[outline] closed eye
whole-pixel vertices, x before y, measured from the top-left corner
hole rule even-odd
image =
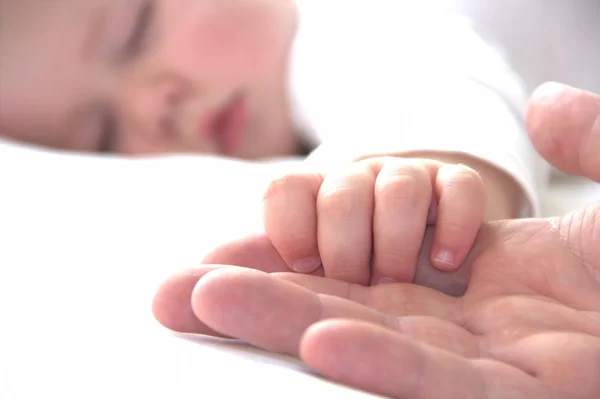
[[[123,50],[123,58],[127,60],[133,58],[143,52],[146,47],[154,16],[156,7],[156,0],[146,0],[141,6],[134,23]]]

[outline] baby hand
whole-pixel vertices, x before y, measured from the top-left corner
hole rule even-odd
[[[448,164],[431,160],[382,157],[355,162],[337,171],[324,175],[316,173],[293,173],[272,181],[264,197],[264,224],[267,236],[290,268],[297,272],[310,273],[322,266],[326,277],[365,285],[387,282],[413,282],[416,264],[427,224],[436,224],[430,256],[431,263],[440,270],[452,271],[460,267],[471,247],[485,216],[486,196],[484,184],[477,172],[463,165]]]

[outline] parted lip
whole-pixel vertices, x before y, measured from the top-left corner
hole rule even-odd
[[[233,155],[238,146],[246,124],[246,102],[244,96],[240,93],[236,93],[226,100],[223,105],[202,115],[198,124],[198,132],[200,136],[208,138],[216,144],[220,153],[224,155]]]

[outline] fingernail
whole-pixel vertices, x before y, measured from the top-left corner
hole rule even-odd
[[[318,258],[306,258],[296,262],[292,265],[292,269],[296,272],[301,273],[310,273],[314,271],[319,268],[321,264],[321,260]]]
[[[377,285],[388,284],[392,284],[397,282],[391,278],[385,277],[383,278],[382,278],[378,281]]]
[[[436,261],[449,265],[454,266],[455,264],[455,256],[453,252],[445,250],[443,250],[438,252],[436,256],[434,257]]]

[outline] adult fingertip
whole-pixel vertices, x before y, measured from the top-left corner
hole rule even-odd
[[[230,305],[239,303],[238,299],[240,292],[243,288],[243,280],[245,275],[257,273],[265,274],[253,269],[249,269],[233,267],[227,267],[210,271],[201,277],[192,288],[190,295],[190,300],[191,308],[196,318],[202,320],[213,328],[219,329],[228,320],[220,316],[226,316],[224,309]]]
[[[569,174],[583,175],[595,179],[599,179],[597,150],[600,145],[600,98],[592,93],[565,85],[551,82],[541,86],[533,93],[527,109],[527,130],[532,143],[538,152],[554,166]]]
[[[156,320],[166,328],[176,332],[189,333],[202,333],[206,331],[206,327],[199,321],[192,310],[191,301],[191,297],[195,285],[203,273],[199,270],[191,270],[173,276],[165,281],[159,288],[153,299],[152,306],[152,312]]]
[[[343,320],[330,319],[324,321],[318,322],[310,326],[305,332],[300,340],[299,349],[299,354],[302,360],[314,369],[335,379],[336,376],[331,375],[332,371],[339,370],[340,355],[346,351],[345,344],[345,336],[350,322]]]
[[[554,97],[555,95],[571,90],[575,90],[572,87],[558,82],[553,81],[549,81],[542,84],[533,91],[532,95],[532,99],[541,99],[550,97]]]
[[[320,315],[320,302],[316,295],[308,289],[261,271],[244,268],[227,268],[207,273],[196,285],[192,294],[192,309],[197,318],[214,330],[272,352],[291,354],[295,357],[298,353],[298,344],[303,333]]]
[[[398,342],[395,333],[385,328],[367,323],[348,320],[330,320],[313,325],[307,330],[301,342],[300,355],[307,364],[319,373],[327,378],[345,385],[377,394],[396,397],[393,392],[399,390],[393,388],[405,375],[400,373],[396,376],[390,370],[390,361],[397,363],[397,356],[392,355],[396,352]],[[409,356],[408,363],[412,360]]]
[[[526,118],[527,130],[530,136],[533,140],[541,134],[545,134],[548,130],[553,128],[552,120],[556,115],[556,110],[560,108],[557,103],[560,100],[565,98],[565,93],[568,93],[573,89],[568,86],[555,82],[547,82],[538,87],[532,94],[529,101],[526,112]],[[552,111],[548,112],[549,108]]]
[[[530,116],[546,116],[542,114],[538,115],[537,111],[539,111],[538,105],[542,105],[547,106],[556,104],[557,100],[563,99],[570,96],[574,93],[577,93],[579,90],[570,86],[561,83],[553,82],[546,82],[535,89],[530,98],[529,104],[527,109],[528,113],[534,113]],[[535,118],[531,121],[536,121]]]

